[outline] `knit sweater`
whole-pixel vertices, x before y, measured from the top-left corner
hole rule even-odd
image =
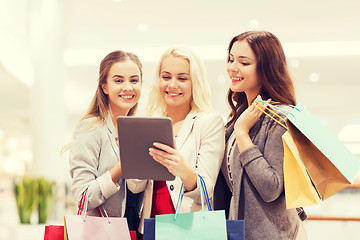
[[[286,209],[284,189],[284,180],[283,163],[284,153],[282,140],[282,136],[286,130],[280,125],[266,115],[262,115],[256,124],[250,129],[249,136],[255,145],[240,153],[236,144],[234,136],[230,137],[227,143],[228,148],[228,152],[225,156],[224,162],[222,170],[232,192],[233,197],[230,216],[234,219],[245,219],[245,235],[247,240],[256,239],[295,239],[301,222],[296,209]],[[229,178],[227,166],[227,162],[231,163],[231,172],[232,182]],[[228,130],[228,135],[233,131],[233,125]]]

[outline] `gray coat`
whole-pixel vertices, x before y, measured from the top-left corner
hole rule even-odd
[[[117,134],[109,114],[105,122],[95,121],[99,118],[91,118],[81,121],[74,135],[73,141],[71,142],[69,154],[70,174],[73,180],[71,188],[77,203],[79,203],[84,191],[88,188],[88,209],[90,215],[98,215],[96,207],[103,205],[109,216],[116,217],[123,217],[125,212],[126,196],[126,187],[125,180],[120,178],[115,185],[112,181],[108,171],[120,161],[118,146],[116,142],[116,138]]]
[[[280,125],[266,115],[262,115],[258,122],[250,130],[249,135],[255,146],[252,147],[240,153],[235,143],[231,151],[232,172],[232,185],[228,184],[233,193],[233,212],[229,214],[236,219],[245,219],[245,235],[247,240],[254,239],[295,239],[301,222],[296,209],[286,209],[284,189],[283,154],[284,154],[282,136],[286,130]],[[230,183],[225,163],[225,170],[223,165],[222,170],[228,183]],[[226,145],[231,145],[235,138],[230,138]],[[227,154],[224,161],[227,162]]]

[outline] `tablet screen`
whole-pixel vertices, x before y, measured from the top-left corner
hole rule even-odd
[[[161,117],[155,118],[145,117],[119,116],[117,119],[120,158],[122,169],[122,177],[126,179],[149,179],[166,181],[169,180],[173,180],[176,178],[165,167],[153,159],[149,154],[149,148],[152,147],[154,142],[159,142],[173,147],[174,143],[172,125],[171,119],[167,117]]]

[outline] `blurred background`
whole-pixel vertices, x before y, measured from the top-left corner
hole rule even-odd
[[[246,30],[269,30],[282,41],[288,62],[288,66],[294,82],[298,101],[305,106],[360,160],[360,110],[359,106],[360,76],[360,14],[360,2],[356,0],[333,1],[317,0],[290,1],[282,0],[264,1],[225,0],[221,1],[187,0],[0,0],[0,239],[24,239],[43,239],[44,225],[38,223],[40,218],[36,211],[30,214],[30,224],[21,224],[16,204],[15,185],[25,177],[42,178],[49,187],[53,202],[45,222],[49,224],[62,224],[64,214],[75,214],[75,204],[69,191],[70,181],[67,154],[60,155],[61,149],[70,141],[75,126],[88,107],[96,88],[99,62],[110,52],[119,49],[136,53],[143,63],[144,82],[140,104],[139,114],[143,113],[148,97],[148,93],[157,60],[165,49],[172,46],[185,46],[194,50],[204,62],[212,89],[212,102],[216,111],[226,119],[229,111],[226,101],[226,94],[229,84],[226,69],[227,46],[232,37]],[[318,205],[306,208],[310,218],[304,222],[310,239],[360,239],[360,178],[359,173],[353,187],[344,190]]]

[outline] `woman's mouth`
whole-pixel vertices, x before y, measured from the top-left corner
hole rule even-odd
[[[231,79],[233,81],[240,81],[244,79],[243,77],[236,77],[232,76]]]
[[[130,100],[134,99],[135,95],[131,94],[124,94],[120,95],[120,97],[121,98],[125,101],[132,101]]]
[[[165,91],[166,94],[170,97],[176,97],[182,95],[182,93],[172,92]]]

